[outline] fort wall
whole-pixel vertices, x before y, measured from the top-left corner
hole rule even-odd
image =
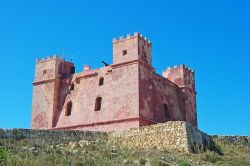
[[[162,77],[155,73],[153,69],[148,66],[144,65],[140,65],[140,69],[140,114],[141,116],[146,118],[152,122],[155,123],[165,122],[171,120],[185,120],[185,118],[182,114],[178,98],[178,88],[177,86],[166,79]]]
[[[72,129],[72,125],[76,129],[95,130],[108,131],[121,128],[120,130],[124,129],[127,127],[138,127],[139,107],[138,102],[139,98],[138,93],[138,79],[136,79],[138,75],[138,63],[128,63],[119,65],[105,67],[76,74],[72,79],[62,81],[61,93],[60,97],[61,99],[59,112],[57,112],[57,120],[55,129]],[[95,109],[97,97],[102,97],[101,109],[97,111]],[[71,116],[65,116],[65,112],[67,111],[67,103],[72,102]],[[71,84],[74,84],[74,90],[69,90]],[[103,85],[98,85],[101,78],[103,79]]]

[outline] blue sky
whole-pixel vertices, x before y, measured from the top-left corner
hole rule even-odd
[[[82,71],[84,64],[89,64],[93,68],[101,67],[100,59],[112,63],[112,38],[138,31],[151,40],[153,44],[153,65],[159,73],[168,66],[173,66],[177,64],[185,64],[194,69],[196,77],[198,123],[200,129],[210,134],[233,135],[250,135],[250,16],[250,1],[212,0],[196,0],[184,1],[176,0],[172,1],[168,0],[141,1],[137,0],[126,1],[76,0],[38,0],[6,1],[0,0],[0,51],[1,63],[0,67],[1,75],[0,85],[1,89],[0,98],[0,128],[30,128],[32,97],[32,82],[34,78],[34,72],[35,58],[40,58],[55,54],[62,55],[64,49],[66,59],[73,59],[77,71]]]

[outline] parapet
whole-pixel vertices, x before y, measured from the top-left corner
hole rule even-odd
[[[149,41],[145,36],[144,36],[141,34],[137,32],[134,32],[134,35],[131,36],[129,32],[126,37],[120,36],[119,39],[113,38],[113,44],[116,43],[124,41],[130,39],[137,37],[138,37],[143,40],[150,45],[151,45],[150,39]]]
[[[194,74],[194,70],[188,67],[187,67],[183,64],[179,65],[180,66],[175,65],[175,66],[171,68],[170,66],[166,68],[168,69],[164,70],[165,72],[179,69],[183,69],[190,72]]]
[[[51,58],[51,56],[47,56],[47,58],[44,58],[40,59],[36,58],[36,63],[40,63],[45,62],[51,60],[59,59],[58,55],[57,54],[53,55]]]

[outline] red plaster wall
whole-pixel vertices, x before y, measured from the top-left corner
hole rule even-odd
[[[100,123],[93,123],[85,125],[72,126],[68,126],[59,128],[53,128],[53,130],[65,129],[70,130],[79,130],[96,131],[107,131],[105,132],[114,131],[120,131],[125,130],[129,128],[134,128],[139,127],[139,119],[137,118],[133,118],[135,119],[127,119],[124,121],[119,122],[115,121],[111,121],[104,123],[106,122]]]
[[[137,36],[131,37],[125,39],[121,39],[117,41],[113,42],[113,64],[116,64],[125,62],[138,59],[138,34]],[[123,56],[123,50],[127,50],[127,54]]]
[[[139,59],[140,59],[144,62],[150,65],[151,67],[152,63],[152,44],[147,41],[146,38],[142,37],[139,37],[138,49]]]
[[[173,68],[168,68],[167,70],[163,71],[163,76],[172,82],[176,84],[179,88],[180,89],[178,95],[179,93],[179,103],[183,113],[184,117],[185,117],[184,120],[191,123],[193,126],[197,126],[197,122],[196,103],[196,93],[195,88],[194,71],[188,68],[184,65],[179,65],[181,66],[176,66]]]
[[[32,124],[31,124],[33,129],[45,129],[50,127],[50,120],[51,116],[50,113],[53,109],[53,103],[52,105],[53,99],[54,92],[53,94],[54,87],[54,83],[49,83],[45,84],[36,86],[33,87],[33,95],[32,114]]]
[[[58,72],[60,63],[58,57],[52,57],[54,58],[47,59],[36,63],[35,75],[35,79],[33,88],[33,92],[32,113],[32,123],[31,125],[33,129],[42,129],[51,128],[52,126],[52,118],[54,110],[55,110],[54,105],[54,97],[56,96],[55,91],[55,80],[58,76]]]
[[[140,68],[140,93],[139,91],[140,97],[140,115],[145,118],[152,121],[153,122],[165,122],[171,120],[184,120],[184,116],[182,114],[181,108],[179,104],[178,92],[179,90],[177,86],[161,76],[157,74],[151,69],[147,66],[145,65],[141,65]],[[165,115],[164,102],[168,107],[169,116]]]
[[[57,113],[58,118],[57,123],[55,126],[57,128],[61,128],[69,126],[88,125],[93,123],[97,123],[113,121],[124,119],[134,118],[139,116],[138,109],[139,111],[138,99],[139,101],[138,88],[138,64],[134,63],[129,63],[131,64],[119,65],[114,67],[110,67],[110,66],[97,69],[76,74],[71,81],[72,82],[67,84],[65,80],[63,81],[61,91],[61,98],[65,97],[65,102],[60,104],[63,104],[62,109]],[[100,111],[95,111],[95,101],[98,96],[102,97],[102,106]],[[65,116],[66,107],[69,101],[73,102],[72,113],[70,116]],[[99,81],[100,77],[104,77],[104,85],[99,86]],[[74,83],[74,90],[69,91],[69,85]],[[97,128],[96,126],[94,127],[86,127],[89,128]],[[116,127],[112,128],[108,130],[116,129]],[[78,83],[73,80],[79,80]],[[108,126],[113,126],[111,125],[105,125]]]
[[[55,55],[54,57],[49,57],[40,61],[37,60],[36,64],[35,75],[35,79],[33,83],[33,90],[32,113],[32,122],[31,127],[34,129],[45,129],[53,127],[53,125],[57,110],[58,110],[59,92],[61,89],[61,79],[66,78],[71,76],[71,68],[74,64],[70,62],[65,62],[64,60],[59,58]]]
[[[152,64],[152,57],[151,53],[152,47],[151,43],[144,37],[138,33],[135,33],[134,36],[130,36],[129,34],[126,38],[121,37],[119,40],[113,40],[113,63],[116,64],[139,59],[150,65]],[[127,50],[127,54],[125,55],[123,55],[123,50]]]

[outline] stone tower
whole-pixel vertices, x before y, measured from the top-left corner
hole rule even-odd
[[[129,33],[126,38],[120,37],[120,39],[119,40],[113,39],[113,63],[115,64],[122,63],[134,60],[140,60],[150,65],[151,67],[152,63],[152,53],[151,55],[152,46],[150,42],[144,37],[138,33],[137,32],[132,36],[131,37]]]
[[[59,99],[61,83],[61,79],[69,77],[74,72],[74,68],[73,64],[69,62],[65,62],[64,59],[60,59],[56,54],[52,57],[47,57],[47,59],[36,60],[35,73],[35,79],[33,83],[33,87],[32,118],[32,128],[39,129],[45,129],[54,127],[54,118],[57,111]]]
[[[151,42],[137,32],[131,35],[117,39],[113,39],[113,63],[100,68],[92,69],[88,66],[84,66],[84,70],[77,73],[76,74],[74,64],[56,56],[36,61],[35,79],[33,83],[32,124],[32,129],[51,129],[55,130],[62,129],[106,131],[120,130],[164,122],[171,121],[186,121],[190,123],[194,126],[197,126],[196,104],[196,97],[194,77],[194,71],[183,65],[165,70],[162,75],[157,74],[152,66],[152,46]]]
[[[174,83],[181,89],[181,93],[180,97],[181,102],[180,102],[182,106],[183,112],[185,115],[185,120],[189,122],[194,126],[197,126],[197,122],[196,103],[196,99],[195,82],[194,78],[195,78],[193,70],[189,68],[184,65],[179,65],[181,66],[174,66],[174,68],[172,68],[168,67],[167,69],[163,71],[163,77],[167,78],[169,80]]]

